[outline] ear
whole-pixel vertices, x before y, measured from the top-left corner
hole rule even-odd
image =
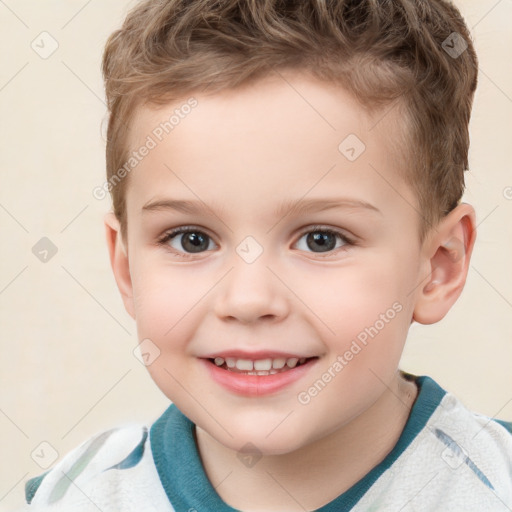
[[[124,246],[120,229],[120,224],[114,213],[111,211],[105,215],[104,220],[106,231],[106,236],[112,270],[126,310],[135,320],[135,311],[133,299],[133,291],[129,267],[129,263],[128,254]]]
[[[421,271],[429,277],[424,279],[417,295],[413,316],[413,320],[423,324],[431,324],[439,321],[446,315],[461,293],[466,281],[470,260],[476,237],[476,222],[475,211],[471,205],[462,203],[442,219],[426,240],[422,249],[422,257],[424,264]]]

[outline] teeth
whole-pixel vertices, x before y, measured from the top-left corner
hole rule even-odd
[[[291,358],[287,359],[286,363],[289,368],[293,368],[297,365],[298,359],[299,358]]]
[[[229,357],[225,358],[217,357],[214,360],[215,365],[219,366],[223,366],[224,362],[228,368],[235,368],[239,370],[249,372],[249,374],[264,375],[278,373],[274,370],[281,370],[286,366],[285,370],[289,368],[295,368],[298,363],[301,364],[305,363],[306,358],[277,358],[273,359],[269,358],[255,361],[244,359],[240,359]]]
[[[278,373],[280,373],[275,370],[272,370],[268,371],[252,371],[246,373],[249,375],[266,375]]]
[[[253,369],[253,362],[250,360],[241,359],[237,359],[236,362],[236,368],[240,370],[252,371]]]
[[[272,360],[270,359],[265,359],[263,360],[258,360],[254,361],[254,369],[257,370],[263,370],[267,371],[271,369],[272,367]]]
[[[284,367],[286,363],[286,359],[284,358],[277,358],[272,360],[272,367],[275,369],[280,369]]]

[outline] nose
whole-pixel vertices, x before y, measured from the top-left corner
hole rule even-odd
[[[290,292],[279,277],[279,272],[271,266],[267,258],[261,257],[249,264],[239,257],[233,259],[234,265],[219,285],[218,292],[215,298],[215,313],[220,319],[232,321],[236,320],[245,324],[255,322],[260,319],[279,321],[283,320],[289,313],[289,302]]]

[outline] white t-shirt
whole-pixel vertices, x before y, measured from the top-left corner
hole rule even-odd
[[[512,423],[501,422],[467,410],[460,401],[427,376],[418,377],[403,373],[405,377],[416,382],[419,392],[401,436],[395,446],[385,459],[348,490],[318,510],[322,512],[364,511],[415,512],[503,512],[512,510]],[[26,482],[26,506],[22,511],[109,512],[231,512],[236,510],[225,503],[216,492],[204,472],[194,438],[194,424],[173,404],[150,426],[131,424],[112,429],[96,435],[73,450],[44,474]]]

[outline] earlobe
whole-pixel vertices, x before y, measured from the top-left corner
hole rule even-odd
[[[437,226],[434,234],[425,245],[423,253],[428,277],[423,279],[418,289],[415,307],[412,319],[422,324],[430,324],[438,322],[445,316],[461,294],[466,281],[470,260],[476,237],[476,224],[474,208],[470,205],[462,203],[449,213]]]
[[[111,211],[104,216],[104,221],[106,232],[106,238],[112,270],[126,310],[131,317],[135,319],[135,312],[133,298],[133,291],[129,265],[128,252],[124,245],[121,234],[120,224],[114,213]]]

